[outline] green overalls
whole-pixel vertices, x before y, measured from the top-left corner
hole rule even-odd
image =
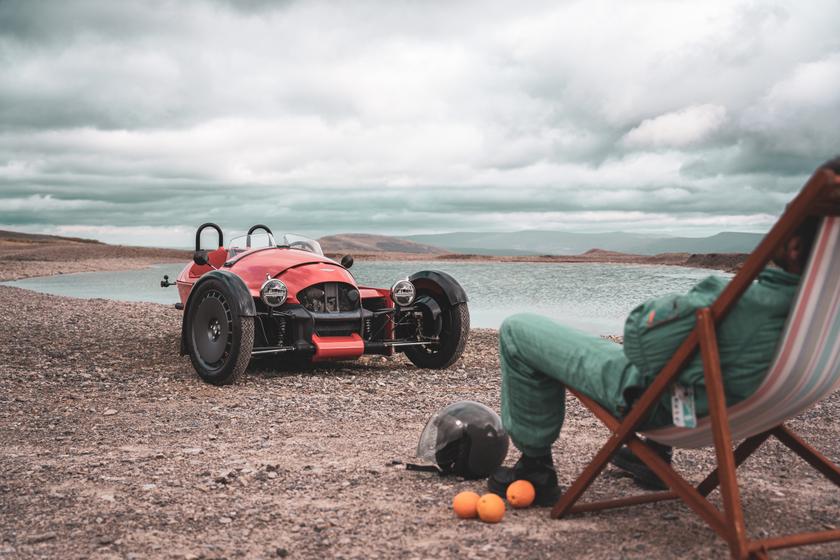
[[[500,329],[500,351],[502,375],[502,420],[515,445],[527,456],[546,455],[558,436],[564,420],[566,385],[592,398],[618,417],[623,416],[635,400],[645,389],[694,327],[696,310],[711,304],[728,283],[725,279],[709,276],[684,295],[669,295],[646,302],[632,311],[626,320],[623,346],[561,325],[547,318],[531,314],[514,315],[505,320]],[[718,328],[718,342],[727,402],[730,406],[749,396],[757,389],[770,366],[795,295],[800,276],[769,267],[762,272]],[[707,415],[708,411],[701,360],[698,354],[679,375],[680,385],[694,387],[697,417]],[[671,424],[670,393],[666,393],[641,427],[652,428]]]

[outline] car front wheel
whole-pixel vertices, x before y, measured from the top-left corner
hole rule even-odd
[[[470,326],[470,317],[468,308],[466,303],[461,303],[450,306],[442,305],[443,309],[441,315],[442,324],[438,342],[427,346],[414,346],[405,348],[405,354],[412,363],[421,368],[440,369],[448,368],[461,357],[467,342]]]
[[[243,380],[249,362],[254,341],[254,318],[241,316],[228,287],[221,282],[214,280],[208,280],[198,286],[197,291],[193,296],[194,300],[187,311],[186,319],[187,348],[192,364],[199,375],[204,381],[217,385],[229,384]]]

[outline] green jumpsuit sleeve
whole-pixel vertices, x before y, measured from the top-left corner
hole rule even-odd
[[[796,292],[799,276],[777,269],[767,269],[760,274],[758,279],[743,295],[723,322],[716,329],[727,404],[732,405],[752,394],[760,384],[771,364]],[[669,295],[646,302],[632,311],[625,324],[624,352],[628,360],[638,368],[638,377],[625,387],[625,400],[631,402],[649,385],[696,325],[696,311],[713,303],[727,285],[727,280],[711,275],[699,283],[685,295]],[[695,405],[698,416],[708,415],[703,366],[699,355],[695,355],[679,374],[678,383],[695,389]],[[651,427],[670,423],[670,395],[666,393],[648,421]]]
[[[686,294],[671,294],[645,302],[634,309],[626,320],[624,334],[624,351],[629,360],[639,368],[645,387],[649,384],[674,353],[695,326],[697,310],[712,304],[725,286],[725,281],[711,275],[699,283]]]

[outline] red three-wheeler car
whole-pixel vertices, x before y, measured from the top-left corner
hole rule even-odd
[[[161,287],[177,286],[181,302],[175,306],[183,310],[181,353],[189,356],[196,371],[205,381],[215,384],[229,384],[242,378],[252,357],[272,356],[282,364],[299,365],[318,361],[355,359],[364,354],[392,355],[401,351],[417,366],[425,368],[447,368],[459,359],[467,341],[470,323],[466,292],[451,275],[437,271],[422,271],[396,281],[390,289],[359,286],[349,270],[353,263],[352,257],[346,255],[340,263],[325,257],[318,242],[301,236],[286,234],[276,240],[270,229],[263,225],[253,225],[244,236],[233,239],[225,248],[223,232],[217,224],[205,223],[196,231],[194,260],[186,265],[173,284],[165,275]],[[217,231],[219,248],[208,250],[201,249],[201,234],[207,228]]]

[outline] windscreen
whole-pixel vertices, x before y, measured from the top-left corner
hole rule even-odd
[[[249,235],[242,235],[232,238],[228,247],[228,258],[230,259],[250,250],[276,246],[276,243],[272,235],[264,232],[259,232]]]
[[[323,256],[323,252],[320,244],[316,241],[307,237],[295,234],[283,234],[283,245],[285,245],[292,249],[302,250]]]
[[[295,234],[282,234],[280,238],[282,242],[278,244],[272,235],[264,232],[260,232],[249,235],[242,235],[234,237],[230,242],[228,248],[228,259],[233,258],[242,254],[248,251],[270,247],[288,248],[305,251],[323,256],[323,252],[320,245],[317,241],[307,237]]]

